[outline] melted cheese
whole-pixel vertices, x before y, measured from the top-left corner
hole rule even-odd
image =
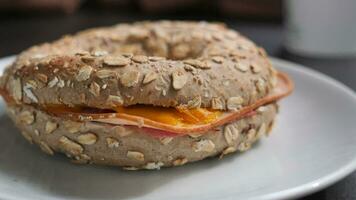
[[[170,108],[159,107],[140,105],[134,105],[136,106],[123,107],[119,107],[115,109],[118,113],[122,113],[141,117],[166,124],[173,125],[181,125],[202,124],[207,124],[217,119],[221,114],[221,112],[202,108],[188,109],[184,107]]]
[[[119,113],[145,118],[154,121],[169,125],[178,126],[183,126],[198,125],[207,124],[216,120],[223,114],[219,111],[209,109],[201,108],[187,109],[189,108],[183,107],[169,108],[152,106],[144,105],[132,105],[134,106],[124,107],[120,106],[112,109],[117,112],[115,113]],[[108,110],[104,110],[92,108],[74,107],[70,107],[58,105],[52,105],[50,106],[46,106],[46,110],[51,113],[75,113],[100,114],[111,113],[114,111]]]

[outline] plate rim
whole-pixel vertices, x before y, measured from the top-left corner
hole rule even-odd
[[[356,170],[356,151],[352,160],[347,164],[342,166],[338,169],[324,176],[312,181],[302,184],[298,186],[276,192],[268,193],[260,196],[252,197],[248,197],[254,199],[262,199],[266,200],[275,199],[298,198],[321,190],[341,180]],[[293,70],[301,74],[309,76],[318,79],[323,82],[326,82],[334,86],[345,93],[356,101],[356,92],[352,89],[341,82],[323,73],[300,64],[289,61],[279,58],[273,57],[269,57],[271,61],[272,65],[279,66],[283,68],[287,68],[293,71]],[[9,56],[1,57],[0,62],[11,60],[15,60],[17,55],[11,55]],[[0,194],[0,198],[9,199],[15,198],[5,194]],[[234,198],[234,193],[227,196],[221,198],[223,199],[229,199]],[[0,67],[0,76],[2,73],[4,68]]]
[[[320,178],[289,189],[281,190],[281,191],[268,194],[259,197],[259,199],[266,199],[264,200],[275,199],[298,198],[321,190],[341,180],[352,173],[356,170],[356,152],[353,159],[347,164],[342,166],[338,169]],[[285,65],[292,70],[296,71],[301,74],[311,76],[320,80],[331,84],[341,90],[355,100],[356,104],[356,92],[352,89],[338,80],[335,79],[323,73],[300,64],[278,58],[274,57],[270,57],[271,62],[272,60],[272,65],[276,65],[280,66],[285,67]]]

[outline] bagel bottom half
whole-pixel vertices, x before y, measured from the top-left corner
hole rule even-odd
[[[26,105],[14,106],[9,106],[7,110],[10,117],[20,129],[24,137],[30,142],[38,145],[46,153],[52,155],[56,152],[61,152],[65,154],[76,163],[89,163],[106,165],[119,166],[129,170],[142,169],[158,169],[161,167],[176,166],[214,156],[222,156],[233,152],[246,150],[263,135],[268,133],[271,128],[278,109],[276,104],[272,103],[258,108],[254,114],[216,128],[200,135],[185,135],[173,137],[158,137],[148,133],[147,129],[131,126],[116,126],[104,123],[92,122],[79,122],[68,120],[50,115],[31,106]]]

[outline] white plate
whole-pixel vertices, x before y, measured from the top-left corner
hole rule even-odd
[[[38,148],[27,143],[21,136],[4,112],[4,104],[0,102],[0,199],[112,199],[138,199],[153,200],[162,199],[177,200],[210,199],[281,199],[301,196],[323,188],[350,174],[356,168],[356,96],[352,91],[336,81],[326,76],[298,65],[273,58],[273,63],[278,69],[286,72],[295,80],[296,88],[293,95],[282,101],[276,126],[269,139],[264,139],[245,153],[228,156],[222,160],[212,159],[175,168],[165,169],[158,171],[141,171],[129,172],[110,167],[82,166],[71,164],[62,156],[49,157],[41,152]],[[0,60],[0,68],[12,61],[12,57]]]

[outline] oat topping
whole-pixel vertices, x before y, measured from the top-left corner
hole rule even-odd
[[[161,139],[160,137],[160,142],[164,145],[166,145],[170,143],[173,139],[173,137],[162,137]]]
[[[201,97],[199,96],[194,97],[191,101],[189,101],[187,105],[188,109],[199,108],[201,105]]]
[[[127,153],[127,157],[134,160],[140,161],[144,161],[144,154],[140,152],[134,151],[128,151]]]
[[[139,169],[137,167],[127,166],[129,167],[124,167],[121,169],[129,171],[135,171]]]
[[[232,146],[225,148],[219,157],[220,159],[224,157],[222,156],[235,152],[237,149],[234,147],[230,147]]]
[[[157,73],[154,72],[150,72],[146,74],[144,78],[142,83],[145,84],[147,84],[157,79],[158,76]]]
[[[177,59],[182,59],[186,57],[187,57],[190,52],[190,46],[187,44],[179,44],[175,46],[174,46],[172,50],[172,56]]]
[[[48,83],[48,87],[51,88],[55,86],[55,84],[56,86],[59,81],[57,77],[55,77]]]
[[[262,123],[260,127],[257,132],[257,136],[260,137],[265,134],[267,133],[267,128],[266,123]]]
[[[250,143],[244,142],[245,143],[240,143],[237,149],[242,152],[246,151],[246,150],[250,149],[251,145]]]
[[[45,127],[45,132],[46,134],[50,134],[52,133],[57,129],[58,125],[56,122],[47,121]]]
[[[249,69],[249,65],[247,63],[241,62],[239,62],[235,64],[235,68],[241,71],[242,72],[247,72]]]
[[[99,77],[101,79],[112,77],[115,77],[116,76],[115,72],[114,72],[110,70],[106,70],[102,69],[104,70],[100,70],[96,72],[97,77]]]
[[[107,137],[109,138],[106,138],[107,146],[110,148],[118,148],[119,146],[119,141],[116,139],[111,137]]]
[[[107,101],[111,103],[113,105],[121,105],[123,104],[123,100],[120,96],[110,95],[109,96]]]
[[[239,131],[237,127],[237,125],[233,124],[228,124],[230,125],[226,125],[224,129],[224,136],[227,143],[227,144],[231,146],[232,144],[233,146],[235,142],[236,142],[239,137]]]
[[[79,122],[68,121],[64,121],[63,124],[66,130],[70,133],[78,133],[80,131],[81,123]]]
[[[95,134],[91,133],[85,133],[87,134],[82,134],[77,137],[77,141],[81,144],[86,145],[91,145],[96,143],[98,138],[97,137]]]
[[[54,153],[52,149],[43,141],[42,140],[39,144],[39,146],[41,150],[49,155],[53,155]]]
[[[166,59],[164,57],[152,56],[153,57],[148,57],[149,61],[154,61],[152,62],[164,60]]]
[[[11,79],[10,84],[10,90],[12,94],[14,99],[16,100],[14,101],[21,101],[22,97],[22,87],[21,80],[19,79]]]
[[[71,140],[67,137],[65,136],[61,136],[58,144],[60,149],[69,155],[74,156],[79,156],[84,151],[83,147],[79,144]]]
[[[76,80],[79,81],[84,81],[89,79],[91,74],[93,70],[93,68],[89,66],[85,66],[81,68],[78,73],[76,77]]]
[[[100,85],[95,82],[92,82],[90,85],[89,92],[90,90],[90,93],[97,97],[100,95]]]
[[[255,84],[258,92],[262,92],[261,93],[265,91],[265,81],[261,79],[258,79]]]
[[[148,62],[148,57],[143,55],[136,55],[131,58],[132,60],[133,61],[139,63],[144,63]]]
[[[261,68],[259,66],[255,65],[251,65],[250,68],[251,66],[251,71],[256,74],[260,72],[261,72]]]
[[[94,61],[95,59],[96,58],[90,55],[83,55],[81,58],[82,61],[86,63],[89,63]]]
[[[190,59],[191,60],[185,60],[184,63],[192,66],[198,68],[205,69],[209,69],[210,67],[211,66],[207,65],[207,63],[202,62],[202,61]]]
[[[189,161],[185,158],[179,158],[175,160],[174,159],[173,164],[175,166],[180,166],[185,164]]]
[[[21,131],[22,136],[29,142],[32,144],[33,142],[32,138],[30,134],[31,133],[29,133],[25,131]]]
[[[212,108],[217,110],[221,110],[225,109],[225,104],[223,100],[221,99],[223,98],[213,97],[211,102],[212,106]]]
[[[36,74],[37,79],[43,83],[47,83],[48,79],[48,78],[45,74],[39,73]]]
[[[220,56],[216,56],[212,57],[212,60],[217,63],[220,64],[224,62],[224,58]]]
[[[35,117],[33,113],[29,111],[24,111],[20,113],[19,118],[20,122],[26,124],[26,125],[30,125],[34,123],[35,119]]]
[[[172,73],[172,84],[174,89],[178,90],[183,88],[186,83],[188,79],[187,75],[183,71],[177,70]]]
[[[35,94],[34,94],[32,90],[33,86],[28,84],[27,84],[23,87],[23,91],[26,96],[31,100],[33,101],[31,102],[38,103],[38,99]]]
[[[161,162],[151,162],[147,163],[144,167],[145,169],[154,170],[159,170],[161,166],[162,167],[164,164]]]
[[[41,135],[40,134],[39,130],[35,129],[34,132],[34,133],[37,137]]]
[[[113,133],[118,136],[123,137],[127,136],[131,134],[131,131],[127,129],[126,129],[122,126],[116,126],[112,128]]]
[[[227,108],[230,110],[237,110],[241,108],[243,103],[243,98],[241,97],[230,97],[227,101]]]
[[[104,62],[105,65],[109,66],[118,67],[122,67],[127,65],[131,62],[130,61],[128,58],[117,56],[119,57],[106,57],[103,62]]]
[[[211,152],[215,150],[215,145],[211,140],[205,139],[203,139],[201,140],[192,144],[194,145],[192,146],[194,151],[197,152]]]
[[[126,87],[131,87],[135,86],[138,82],[140,74],[138,71],[129,71],[127,72],[122,75],[120,80],[122,85]]]
[[[92,52],[92,55],[98,57],[104,56],[108,54],[108,52],[106,51],[97,50],[97,51]]]

